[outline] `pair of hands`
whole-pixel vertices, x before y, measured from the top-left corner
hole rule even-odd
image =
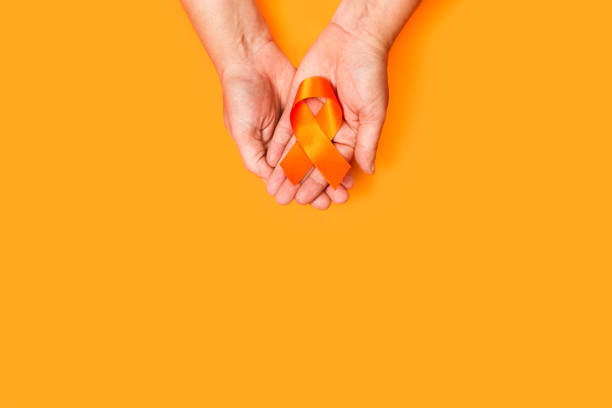
[[[335,190],[329,186],[320,172],[314,168],[298,185],[292,185],[279,165],[280,159],[295,142],[289,119],[292,100],[301,81],[308,77],[319,76],[327,78],[335,87],[344,111],[344,123],[332,142],[348,162],[355,156],[356,163],[367,173],[373,173],[376,150],[388,103],[387,70],[387,51],[382,44],[359,38],[332,21],[324,30],[307,53],[297,71],[275,43],[271,40],[264,43],[250,56],[250,60],[238,62],[224,71],[222,75],[222,83],[224,98],[224,116],[226,127],[236,142],[246,167],[266,182],[268,191],[281,204],[288,204],[295,198],[299,204],[310,204],[319,209],[327,209],[332,202],[343,203],[348,199],[348,191],[353,185],[352,175],[347,175],[342,184]],[[310,108],[315,112],[322,106],[322,101],[309,101]]]
[[[320,76],[328,79],[336,89],[337,96],[343,106],[344,122],[332,142],[347,161],[354,159],[365,173],[374,173],[376,151],[388,104],[387,65],[388,51],[393,41],[419,0],[343,0],[334,18],[315,41],[296,70],[271,37],[253,2],[235,0],[182,0],[219,73],[223,91],[225,125],[237,145],[246,168],[264,180],[268,192],[276,197],[277,202],[284,205],[295,199],[299,204],[310,204],[319,209],[325,210],[333,203],[345,203],[354,180],[349,173],[337,189],[331,188],[316,167],[297,185],[292,185],[279,165],[280,160],[295,142],[289,118],[294,96],[301,81],[309,77]],[[315,114],[324,103],[314,98],[306,102]],[[220,32],[234,26],[245,30],[221,36]],[[220,45],[222,37],[234,39],[230,44]],[[252,33],[264,32],[261,36]]]

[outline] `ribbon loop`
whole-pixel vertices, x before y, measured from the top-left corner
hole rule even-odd
[[[291,183],[295,185],[301,181],[313,165],[320,171],[332,188],[337,189],[351,166],[338,151],[332,141],[342,124],[343,118],[342,109],[330,83],[327,79],[320,77],[310,77],[300,83],[290,114],[291,125],[297,141],[280,164]],[[305,102],[308,98],[326,98],[326,102],[315,117]]]

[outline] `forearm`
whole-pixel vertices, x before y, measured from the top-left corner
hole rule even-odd
[[[220,77],[229,63],[239,63],[246,60],[262,46],[272,39],[269,31],[256,5],[254,0],[181,0],[194,28],[212,60]]]
[[[343,0],[340,4],[331,21],[340,26],[345,30],[363,39],[374,42],[385,50],[388,50],[406,22],[421,0]]]

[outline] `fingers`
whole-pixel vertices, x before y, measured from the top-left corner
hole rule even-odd
[[[299,184],[294,186],[287,178],[285,178],[278,190],[275,197],[277,202],[282,205],[286,205],[290,203],[294,198],[300,186]]]
[[[334,203],[338,204],[342,204],[348,200],[348,191],[342,184],[336,189],[331,188],[326,181],[320,182],[317,176],[308,177],[296,193],[296,202],[303,205],[311,203],[321,194],[327,193]]]
[[[273,167],[277,166],[287,147],[287,145],[291,138],[292,134],[292,130],[290,120],[290,110],[288,107],[283,113],[275,129],[271,140],[268,146],[268,150],[266,155],[266,159],[269,166]]]
[[[346,175],[338,189],[334,190],[328,186],[327,182],[318,169],[313,169],[298,185],[294,186],[286,177],[282,168],[278,165],[273,171],[267,184],[267,189],[270,194],[276,196],[276,199],[279,204],[285,205],[291,202],[295,197],[298,203],[303,204],[311,203],[315,200],[329,188],[332,192],[327,194],[333,202],[340,204],[344,203],[348,198],[348,193],[346,190],[352,187],[354,183],[353,177],[349,174]],[[350,161],[353,151],[352,145],[355,138],[354,132],[348,126],[343,126],[336,137],[339,142],[334,144],[338,150],[346,160]],[[296,141],[294,137],[285,147],[283,155],[286,154]],[[299,196],[296,198],[298,191],[302,191]]]
[[[299,188],[296,194],[295,198],[298,203],[303,205],[309,203],[315,199],[318,195],[324,191],[327,186],[327,182],[319,171],[315,169],[315,170],[311,172],[311,175],[306,177]]]
[[[267,182],[273,172],[273,168],[269,166],[265,158],[265,149],[262,142],[254,137],[235,139],[244,164],[247,169],[248,170]]]
[[[331,186],[327,186],[325,190],[325,192],[335,204],[343,204],[347,201],[349,197],[349,193],[345,187],[341,186],[334,190]]]
[[[375,160],[378,143],[384,122],[384,113],[378,117],[376,119],[360,123],[357,133],[357,138],[355,150],[355,160],[363,171],[368,174],[373,174],[375,170]]]
[[[282,168],[278,166],[274,168],[269,179],[268,179],[266,188],[268,193],[273,196],[277,194],[281,186],[286,178]]]
[[[338,189],[334,190],[331,186],[327,186],[324,194],[328,195],[332,202],[336,204],[343,204],[348,200],[349,196],[348,190],[353,187],[354,183],[354,177],[349,173],[347,173]]]
[[[311,204],[314,207],[320,210],[325,210],[329,208],[331,204],[331,202],[330,198],[327,194],[323,193],[317,197]]]
[[[328,200],[337,204],[343,204],[348,200],[349,196],[348,190],[354,185],[354,178],[348,173],[341,185],[335,190],[330,186],[328,185],[312,200],[305,202],[296,201],[301,204],[310,204],[319,209],[327,209],[328,205],[324,208],[322,208],[322,203]],[[293,201],[300,186],[299,184],[294,186],[289,180],[285,178],[281,168],[280,173],[277,172],[278,168],[276,168],[268,183],[268,184],[281,173],[282,180],[277,193],[274,194],[277,202],[282,205],[286,205]],[[323,195],[327,198],[322,198]]]
[[[344,179],[341,186],[335,190],[329,186],[326,188],[325,192],[323,192],[316,198],[310,204],[314,207],[320,209],[324,209],[319,207],[320,200],[325,200],[326,197],[330,199],[330,201],[336,204],[341,204],[345,203],[349,199],[349,195],[347,190],[353,186],[354,182],[353,177],[349,174],[347,174]]]
[[[294,186],[287,180],[281,167],[277,166],[273,171],[267,183],[267,189],[270,195],[276,196],[277,202],[282,205],[288,205],[294,198],[300,185]],[[319,209],[327,209],[329,205],[324,207],[322,203],[328,200],[320,197],[325,196],[332,202],[339,204],[345,203],[348,199],[349,195],[347,190],[353,187],[354,183],[354,179],[351,174],[347,174],[344,179],[341,186],[336,190],[329,186],[313,200],[310,204]],[[280,191],[282,186],[282,192]]]
[[[277,163],[275,166],[270,178],[267,183],[267,190],[269,194],[274,196],[276,195],[286,179],[285,174],[281,166]],[[285,144],[284,148],[280,157],[283,157],[293,146],[295,142],[295,137],[289,143]],[[291,196],[290,202],[293,198]]]
[[[292,132],[289,115],[291,109],[286,109],[280,119],[268,148],[266,159],[268,165],[275,167],[267,182],[267,189],[268,193],[275,196],[277,202],[282,205],[287,205],[295,198],[299,204],[311,204],[317,208],[321,209],[329,207],[332,201],[339,204],[346,202],[348,198],[347,188],[352,187],[354,182],[352,176],[347,175],[340,186],[335,190],[331,188],[319,170],[313,169],[299,184],[294,186],[286,177],[279,163],[281,159],[291,148],[295,142]],[[350,128],[343,126],[336,136],[336,147],[346,160],[351,160],[355,143],[355,134]],[[325,103],[316,99],[307,100],[308,106],[315,115]]]
[[[347,174],[344,179],[343,178],[342,184],[347,190],[352,188],[354,185],[354,180],[353,176],[349,173],[347,173]]]
[[[305,179],[296,194],[296,202],[303,205],[313,202],[320,194],[327,194],[334,203],[339,204],[345,203],[349,197],[348,190],[354,185],[354,180],[352,176],[348,174],[338,188],[334,189],[330,186],[327,183],[320,173],[318,174],[314,174],[319,171],[315,169],[310,176]]]
[[[296,201],[301,204],[305,204],[309,203],[317,197],[321,192],[325,191],[328,186],[328,184],[326,180],[318,169],[314,169],[302,182],[300,187],[296,195]],[[353,148],[348,145],[336,143],[335,146],[342,156],[349,162],[353,153]],[[346,189],[341,185],[337,190],[339,190],[336,196],[341,202],[345,202],[348,197],[348,193],[346,193]]]
[[[336,190],[335,190],[329,186],[326,188],[325,192],[323,192],[316,198],[310,204],[314,207],[323,210],[328,209],[332,201],[336,204],[342,204],[347,201],[349,196],[347,190],[353,186],[354,182],[353,177],[349,174],[347,174],[340,187]],[[322,203],[327,201],[329,198],[329,205],[322,209]]]

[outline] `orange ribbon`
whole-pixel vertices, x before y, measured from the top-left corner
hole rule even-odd
[[[336,149],[332,141],[342,124],[343,118],[342,109],[330,83],[327,79],[320,77],[310,77],[300,83],[290,115],[291,125],[297,141],[280,163],[287,177],[294,185],[300,182],[313,165],[320,171],[330,185],[335,189],[339,186],[351,166]],[[308,98],[326,98],[326,102],[315,117],[306,104]]]

